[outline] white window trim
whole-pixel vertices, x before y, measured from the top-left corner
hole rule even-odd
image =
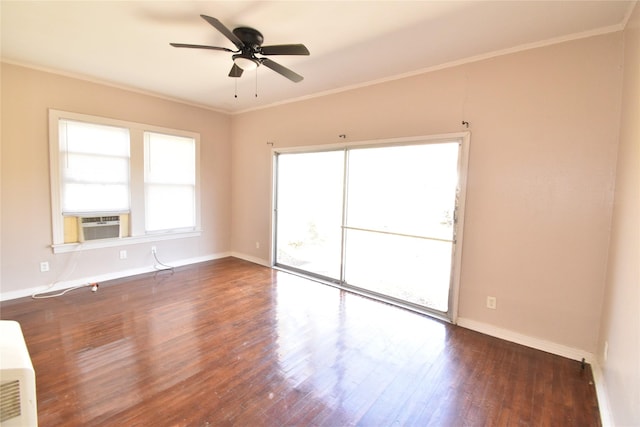
[[[61,253],[73,251],[142,243],[163,240],[196,237],[201,235],[200,166],[200,134],[193,132],[89,115],[58,110],[49,109],[49,120],[50,179],[51,187],[52,247],[54,253]],[[60,169],[59,119],[65,119],[121,127],[129,129],[131,141],[130,152],[130,196],[131,200],[130,211],[130,217],[131,237],[107,239],[81,243],[64,243],[64,222],[61,208]],[[194,229],[165,230],[160,232],[145,232],[144,168],[144,131],[162,133],[193,138],[196,143],[196,224]]]
[[[174,232],[162,234],[159,233],[140,236],[135,236],[120,238],[87,241],[80,243],[71,243],[55,244],[51,246],[55,254],[72,252],[80,250],[86,250],[111,247],[115,247],[168,240],[188,238],[198,237],[202,234],[200,230],[189,232]]]

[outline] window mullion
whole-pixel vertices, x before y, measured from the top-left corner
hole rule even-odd
[[[348,171],[349,157],[349,151],[346,147],[344,150],[343,165],[343,192],[341,230],[341,256],[340,275],[339,280],[342,286],[345,282],[346,256],[346,232],[348,209],[348,179],[349,175]]]
[[[130,219],[131,235],[136,236],[145,234],[145,203],[144,164],[144,132],[141,128],[131,129],[131,149],[130,187],[131,209],[132,214]]]

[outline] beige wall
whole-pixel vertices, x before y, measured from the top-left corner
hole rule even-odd
[[[232,123],[232,248],[237,253],[267,262],[270,256],[268,244],[256,249],[255,241],[268,242],[270,237],[270,140],[277,147],[339,143],[339,133],[353,141],[462,131],[461,120],[470,121],[471,139],[459,313],[463,318],[588,352],[596,351],[611,217],[620,105],[622,35],[616,33],[535,49],[328,96],[236,115]],[[497,296],[498,310],[485,309],[487,295]]]
[[[624,33],[625,48],[622,114],[614,206],[606,290],[599,350],[599,357],[609,398],[610,408],[616,425],[623,426],[640,425],[640,198],[640,6],[637,5]],[[608,348],[606,360],[604,354],[606,342]]]
[[[52,239],[50,204],[48,137],[48,109],[50,108],[198,132],[201,136],[201,165],[202,237],[158,242],[158,254],[162,261],[167,262],[214,256],[230,250],[230,116],[115,88],[7,64],[2,64],[1,84],[2,90],[2,189],[1,289],[3,297],[58,281],[62,282],[104,275],[112,275],[154,265],[149,244],[82,251],[74,254],[52,254],[50,247]],[[42,274],[38,268],[41,261],[49,261],[52,270]],[[119,249],[127,249],[127,260],[119,260]]]

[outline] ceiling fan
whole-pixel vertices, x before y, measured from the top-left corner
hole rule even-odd
[[[228,76],[238,78],[247,70],[255,69],[261,64],[294,82],[299,82],[303,80],[302,76],[270,59],[256,56],[257,55],[310,55],[308,49],[302,44],[290,44],[266,46],[262,46],[264,38],[258,30],[248,27],[239,27],[231,31],[217,19],[206,15],[199,15],[226,37],[236,46],[237,50],[222,47],[179,43],[170,43],[171,46],[181,48],[192,48],[224,51],[233,53],[232,58],[234,63]]]

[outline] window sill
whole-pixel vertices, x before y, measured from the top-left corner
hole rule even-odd
[[[143,243],[148,243],[160,241],[187,238],[197,237],[201,236],[201,229],[196,231],[150,234],[139,236],[128,237],[87,241],[80,243],[73,243],[55,244],[51,245],[54,254],[67,253],[82,250],[87,250],[138,244]]]

